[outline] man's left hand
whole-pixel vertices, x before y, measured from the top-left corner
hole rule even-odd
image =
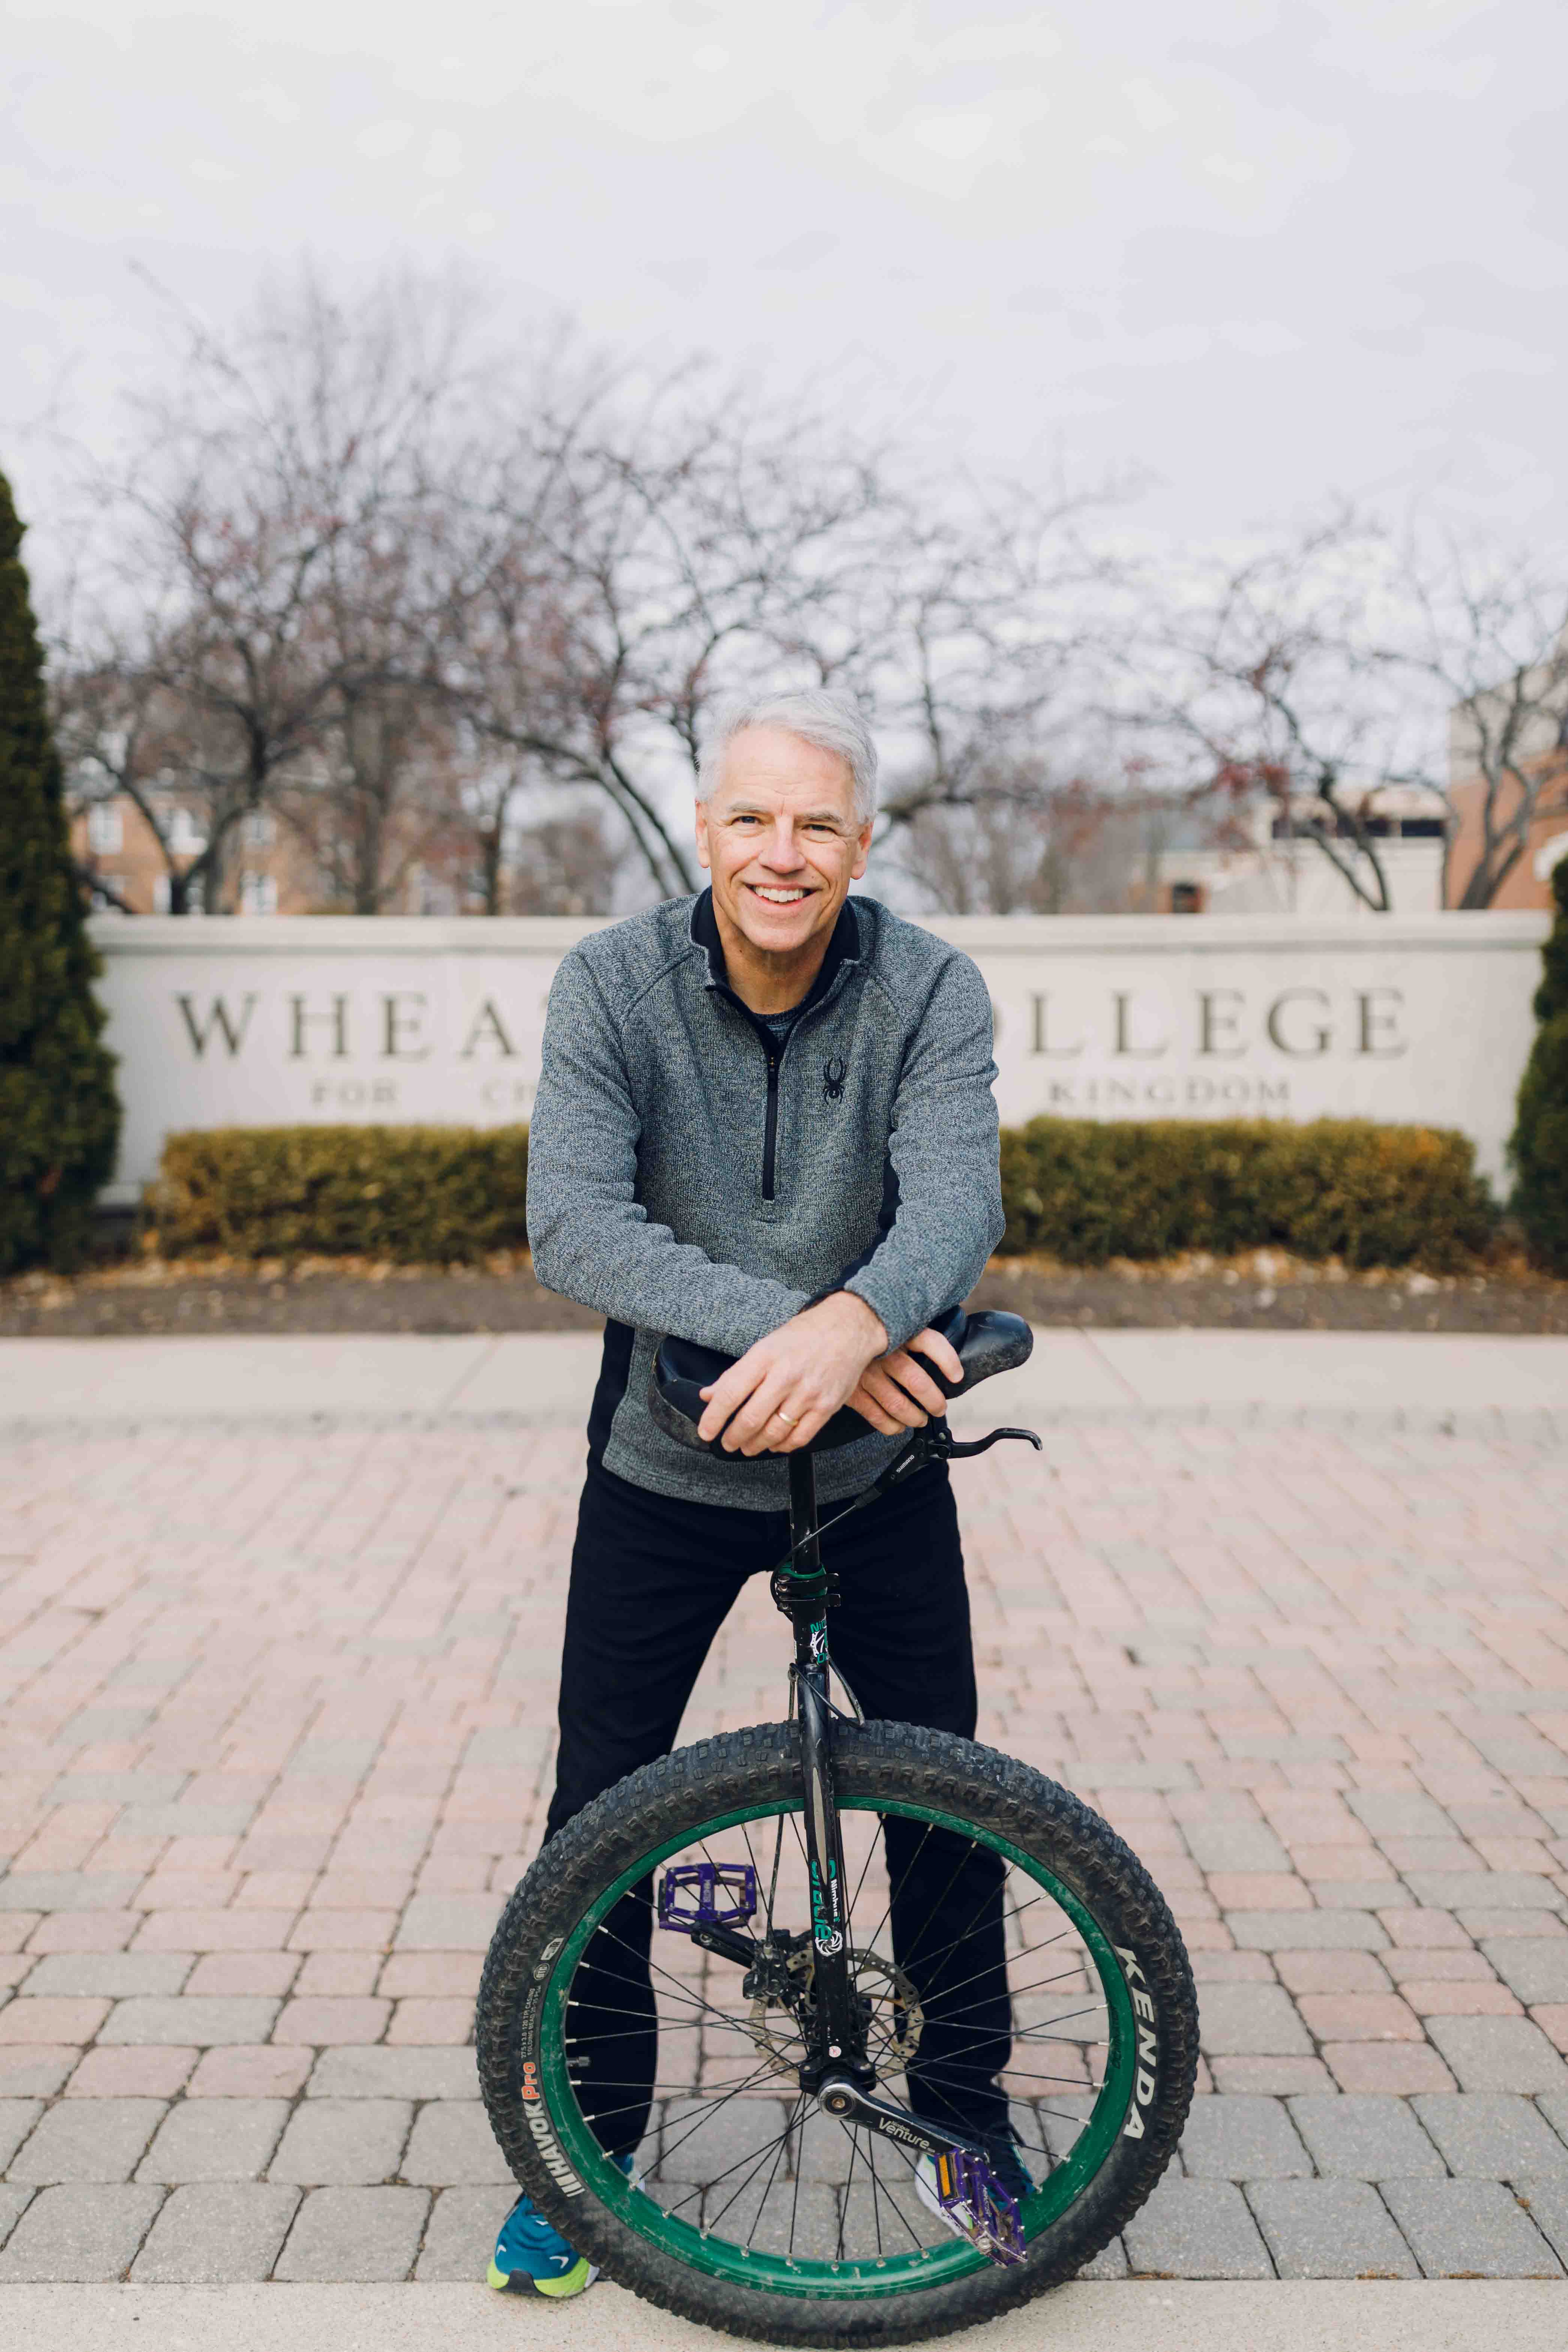
[[[919,1350],[953,1381],[962,1378],[962,1364],[951,1344],[933,1329],[921,1330],[904,1349],[888,1350],[886,1330],[875,1314],[855,1293],[839,1292],[800,1314],[760,1341],[703,1393],[707,1405],[698,1429],[710,1443],[721,1430],[723,1450],[752,1456],[764,1453],[788,1453],[806,1446],[842,1404],[851,1403],[873,1428],[889,1435],[918,1428],[945,1410],[947,1398],[912,1351]]]
[[[888,1335],[879,1317],[858,1295],[841,1291],[805,1310],[757,1342],[702,1394],[707,1401],[698,1431],[710,1443],[722,1432],[722,1450],[749,1456],[793,1451],[809,1444],[824,1424],[858,1389],[868,1367],[888,1349]]]

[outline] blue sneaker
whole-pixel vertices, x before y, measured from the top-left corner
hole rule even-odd
[[[491,2290],[519,2294],[534,2294],[561,2299],[573,2297],[587,2290],[598,2274],[597,2267],[577,2254],[526,2194],[520,2196],[501,2224],[486,2278]],[[613,2159],[630,2181],[633,2172],[633,2157],[627,2156]]]

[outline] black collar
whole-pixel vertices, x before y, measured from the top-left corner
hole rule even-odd
[[[821,1002],[830,990],[841,966],[857,963],[860,951],[860,930],[852,898],[847,898],[838,916],[816,979],[799,1007],[792,1008],[802,1014]],[[721,989],[734,998],[735,993],[729,983],[723,949],[712,905],[712,894],[710,886],[695,899],[689,932],[693,942],[706,950],[708,971],[706,986]]]

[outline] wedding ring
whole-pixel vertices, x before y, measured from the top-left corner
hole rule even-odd
[[[787,1415],[781,1410],[776,1410],[774,1417],[784,1421],[787,1426],[795,1426],[799,1418]]]

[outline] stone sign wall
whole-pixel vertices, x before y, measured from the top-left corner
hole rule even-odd
[[[999,1111],[1008,1124],[1041,1113],[1102,1118],[1350,1115],[1460,1127],[1476,1139],[1482,1165],[1497,1180],[1532,1028],[1530,1005],[1548,919],[1533,914],[1448,914],[1363,921],[1210,916],[937,920],[931,926],[976,958],[995,1005]],[[595,925],[570,920],[282,919],[188,920],[100,917],[93,921],[127,1118],[112,1201],[131,1202],[155,1169],[163,1137],[170,1129],[306,1122],[429,1121],[488,1125],[528,1118],[537,1077],[546,997],[561,954]]]

